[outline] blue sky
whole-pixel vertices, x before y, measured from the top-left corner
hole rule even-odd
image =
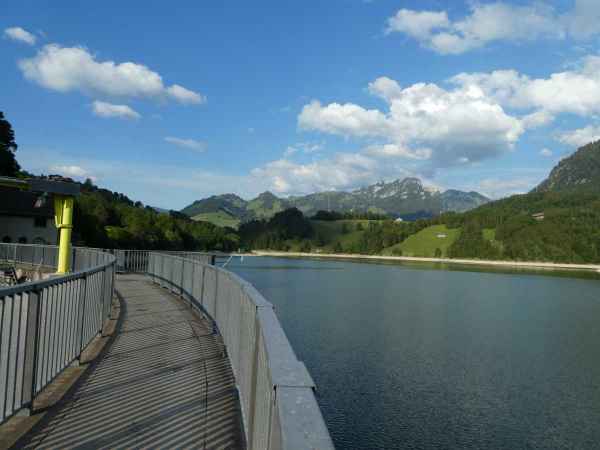
[[[163,2],[53,2],[5,1],[0,21],[3,75],[0,87],[0,108],[15,127],[20,164],[34,173],[61,173],[80,179],[91,176],[97,183],[149,204],[178,210],[197,198],[231,191],[248,198],[267,189],[284,196],[330,189],[345,190],[380,181],[415,175],[436,188],[474,189],[494,197],[526,191],[544,178],[556,162],[582,144],[600,137],[600,58],[598,48],[600,33],[600,3],[595,0],[540,2],[336,0],[321,1],[185,2],[182,6]]]

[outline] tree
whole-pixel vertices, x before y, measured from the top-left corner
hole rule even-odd
[[[14,132],[10,123],[4,118],[4,114],[0,110],[0,176],[8,176],[15,177],[19,175],[20,167],[15,157],[15,153],[18,147],[15,141]]]
[[[434,256],[436,258],[441,258],[442,256],[442,252],[440,248],[439,247],[435,249]]]

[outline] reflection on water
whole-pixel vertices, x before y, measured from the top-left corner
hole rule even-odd
[[[254,284],[273,305],[299,358],[305,362],[318,386],[318,399],[338,449],[443,448],[598,448],[600,435],[600,287],[597,274],[539,270],[531,271],[449,266],[413,264],[245,257],[231,261],[227,267]]]

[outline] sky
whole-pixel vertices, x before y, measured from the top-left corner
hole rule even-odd
[[[437,189],[475,190],[494,198],[527,191],[545,178],[554,165],[581,145],[600,138],[600,4],[597,0],[531,1],[390,0],[214,1],[171,3],[152,1],[92,2],[5,0],[0,17],[0,53],[3,63],[0,91],[0,109],[13,126],[19,146],[16,157],[26,170],[39,174],[59,173],[80,180],[90,177],[97,184],[153,206],[177,210],[202,197],[232,192],[248,199],[267,189],[282,197],[326,190],[351,190],[377,182],[415,176]]]

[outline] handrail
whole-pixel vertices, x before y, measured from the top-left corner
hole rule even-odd
[[[231,272],[197,259],[193,260],[163,253],[150,252],[148,262],[148,274],[152,281],[182,297],[211,320],[220,332],[235,376],[239,395],[245,435],[248,448],[252,450],[306,450],[313,449],[328,450],[334,447],[314,394],[315,384],[303,363],[298,360],[275,314],[274,308],[252,285]]]
[[[56,378],[66,368],[79,359],[82,352],[101,331],[110,315],[116,262],[115,256],[102,250],[76,247],[71,250],[73,273],[0,289],[0,424],[21,410],[31,409],[35,396]],[[58,247],[52,246],[1,243],[0,248],[0,260],[55,269],[58,257]]]
[[[108,250],[115,255],[117,259],[117,272],[146,273],[148,269],[149,256],[152,250],[131,250],[113,249],[115,250]],[[155,250],[154,252],[157,252],[174,255],[190,259],[199,259],[204,261],[207,257],[212,258],[210,263],[214,265],[214,255],[209,253],[203,252],[169,251],[159,251]]]

